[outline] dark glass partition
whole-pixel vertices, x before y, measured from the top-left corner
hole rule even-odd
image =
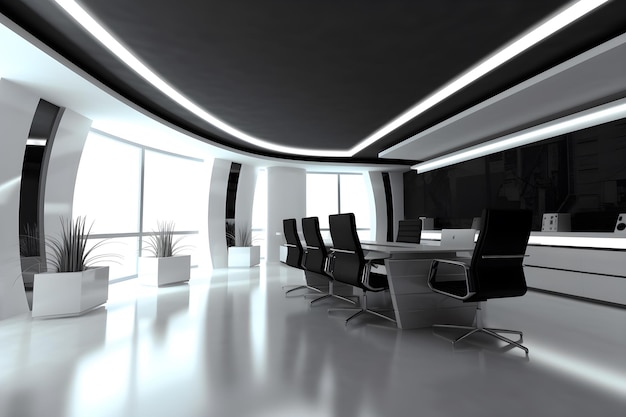
[[[60,108],[44,100],[40,100],[35,112],[29,133],[24,155],[20,188],[19,223],[19,241],[21,264],[26,289],[32,287],[32,277],[35,272],[39,272],[44,269],[41,254],[43,247],[43,238],[41,220],[43,216],[42,200],[41,174],[47,143],[51,137],[56,124]]]
[[[405,218],[416,218],[422,216],[435,218],[435,228],[469,228],[474,217],[480,216],[483,208],[522,208],[533,210],[533,230],[540,230],[543,213],[571,213],[571,231],[584,231],[613,232],[618,214],[626,212],[626,120],[621,120],[593,127],[526,146],[490,155],[422,174],[411,171],[404,173],[404,186]]]

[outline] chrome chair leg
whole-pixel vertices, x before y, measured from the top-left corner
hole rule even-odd
[[[331,294],[327,294],[310,301],[311,306],[312,305],[317,302],[328,298],[331,298],[332,296]]]
[[[285,294],[286,295],[294,291],[302,289],[307,289],[315,291],[319,293],[323,293],[323,291],[317,288],[306,285],[299,285],[286,291]],[[284,289],[286,286],[282,288]]]
[[[333,281],[329,281],[329,293],[323,296],[317,298],[311,301],[310,304],[312,305],[317,302],[321,300],[333,297],[341,300],[349,302],[356,305],[356,301],[350,299],[334,293],[334,285]]]
[[[523,332],[515,330],[504,329],[492,328],[485,328],[494,332],[500,333],[515,334],[519,335],[521,339],[523,336]]]
[[[453,341],[453,344],[455,344],[460,341],[466,338],[479,331],[481,330],[479,329],[472,329],[472,330],[459,337]]]
[[[396,323],[396,322],[395,318],[390,317],[377,311],[366,309],[365,311],[378,317],[385,319],[394,323]],[[384,311],[394,311],[392,310],[381,310]]]
[[[354,314],[348,317],[345,321],[345,325],[347,325],[349,321],[359,316],[364,313],[365,313],[365,310],[359,310]]]
[[[457,329],[470,330],[475,329],[475,327],[469,326],[460,325],[440,324],[433,324],[432,327],[450,328]]]
[[[521,331],[505,329],[483,327],[482,318],[482,310],[480,302],[477,307],[475,320],[476,326],[455,325],[449,324],[434,324],[433,327],[440,328],[445,328],[467,330],[469,331],[465,333],[451,342],[454,344],[470,336],[475,333],[481,332],[496,338],[525,351],[528,356],[529,351],[528,348],[516,341],[510,339],[499,334],[499,333],[516,334],[520,336],[520,342],[523,341],[523,334]]]
[[[327,294],[325,295],[317,298],[311,301],[310,304],[312,305],[317,302],[328,298],[336,298],[350,303],[356,305],[357,301],[338,295],[334,294]]]
[[[517,342],[496,333],[496,332],[492,331],[489,329],[481,329],[482,331],[483,332],[499,339],[507,343],[519,348],[523,350],[528,354],[529,353],[529,349],[523,345]]]
[[[395,317],[393,318],[381,313],[382,312],[372,310],[367,307],[367,295],[363,294],[359,296],[361,308],[352,315],[345,320],[346,326],[348,322],[362,314],[367,313],[371,314],[389,321],[396,323]],[[355,311],[355,309],[349,308],[337,308],[335,309],[329,309],[328,312],[337,311]],[[383,311],[394,311],[392,310],[380,310]]]

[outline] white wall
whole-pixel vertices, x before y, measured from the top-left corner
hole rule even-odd
[[[39,101],[39,97],[27,90],[5,79],[0,79],[0,124],[2,128],[0,160],[0,309],[0,319],[29,312],[21,272],[19,246],[19,200],[21,176],[26,142],[32,121]]]
[[[381,241],[387,241],[387,215],[386,200],[383,181],[381,172],[376,172],[372,171],[368,173],[370,194],[368,197],[370,201],[371,231],[372,240]]]
[[[397,235],[399,221],[404,219],[404,200],[403,177],[403,172],[389,172],[389,176],[390,180],[392,196],[394,228],[393,233],[394,241]]]
[[[210,255],[213,268],[222,268],[227,267],[228,256],[226,242],[225,230],[226,208],[226,198],[229,174],[230,175],[231,161],[220,159],[214,159],[210,182],[208,208],[208,235],[210,251]]]
[[[242,164],[239,175],[237,187],[235,213],[235,223],[236,227],[241,227],[246,226],[250,228],[252,224],[252,211],[257,175],[257,170],[251,166]]]
[[[50,138],[47,146],[49,155],[45,156],[42,166],[41,183],[44,187],[43,204],[43,218],[42,229],[46,237],[59,237],[61,230],[60,218],[73,219],[73,204],[75,183],[81,156],[91,124],[90,120],[69,109],[61,109],[61,115],[57,125]]]
[[[306,169],[283,167],[271,167],[267,169],[268,187],[267,258],[268,262],[279,262],[279,247],[284,242],[282,221],[286,218],[296,218],[299,230],[301,227],[301,219],[306,216]]]
[[[212,255],[212,250],[209,239],[209,216],[208,216],[210,200],[211,181],[213,165],[213,158],[207,155],[202,164],[202,186],[199,186],[197,190],[204,205],[202,212],[204,215],[204,219],[199,219],[198,224],[199,229],[198,244],[196,248],[198,256],[196,257],[199,270],[207,271],[213,268]]]

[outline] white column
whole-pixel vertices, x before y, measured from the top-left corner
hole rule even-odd
[[[254,195],[257,176],[257,171],[255,167],[248,165],[241,165],[237,187],[235,213],[235,224],[237,228],[247,226],[249,229],[252,225],[252,214]]]
[[[271,167],[267,169],[268,183],[268,214],[267,229],[268,233],[267,240],[267,262],[279,262],[279,246],[284,243],[283,230],[283,219],[288,218],[296,218],[299,230],[301,227],[301,219],[306,216],[306,169],[283,167]]]
[[[60,218],[72,219],[72,213],[75,183],[81,156],[92,121],[81,115],[69,109],[61,109],[60,119],[47,144],[48,149],[42,165],[42,175],[41,184],[44,188],[43,203],[43,229],[45,236],[59,237],[61,229]],[[90,222],[98,219],[86,219]],[[106,176],[106,171],[101,174]]]
[[[25,294],[21,271],[19,247],[19,200],[21,175],[26,142],[32,121],[40,98],[31,92],[5,79],[0,79],[0,125],[2,129],[0,160],[0,228],[2,232],[0,236],[0,319],[30,312]]]
[[[213,157],[208,153],[202,157],[203,159],[200,177],[203,179],[197,181],[198,186],[196,190],[199,194],[199,200],[203,205],[201,212],[202,216],[198,223],[198,246],[194,247],[196,255],[195,257],[198,267],[198,271],[201,271],[202,273],[210,271],[213,267],[211,252],[209,228],[209,197],[213,164]]]
[[[389,172],[389,176],[391,187],[392,197],[394,226],[393,235],[395,241],[395,237],[396,239],[398,228],[398,221],[404,219],[404,199],[403,176],[403,172]]]
[[[370,171],[368,174],[369,180],[369,194],[371,223],[372,239],[378,241],[387,241],[387,215],[386,200],[383,181],[381,172]]]
[[[226,268],[228,259],[225,233],[226,199],[228,180],[230,172],[231,162],[223,159],[214,159],[210,182],[208,208],[208,235],[211,259],[213,268]]]

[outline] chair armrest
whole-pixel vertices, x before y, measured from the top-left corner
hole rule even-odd
[[[385,252],[371,251],[367,251],[369,252],[364,256],[366,263],[364,268],[361,282],[366,289],[373,291],[382,291],[388,287],[377,287],[373,286],[370,282],[370,275],[372,271],[372,268],[376,268],[379,266],[374,262],[381,260],[391,257],[389,256],[391,255]],[[387,276],[386,269],[384,273],[376,273],[379,275]],[[384,266],[381,267],[384,268]]]
[[[473,296],[475,292],[471,287],[469,276],[469,265],[465,262],[447,259],[434,259],[431,263],[428,279],[428,286],[435,292],[461,300],[466,300]],[[437,276],[438,268],[440,263],[452,265],[461,269],[464,275],[465,294],[459,294],[441,289],[437,285],[441,285],[442,281],[437,281]],[[449,281],[458,283],[459,279],[455,281]]]
[[[334,269],[335,255],[335,250],[331,249],[328,253],[325,262],[325,270],[331,277]]]

